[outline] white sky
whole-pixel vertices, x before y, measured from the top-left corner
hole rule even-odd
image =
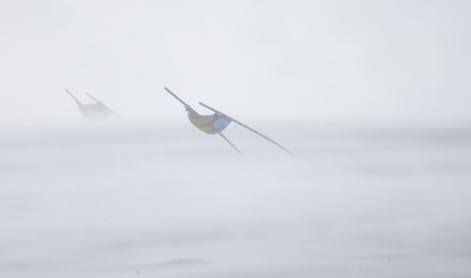
[[[202,101],[241,119],[262,122],[328,122],[363,121],[367,122],[444,124],[467,123],[471,119],[469,74],[471,70],[471,1],[461,1],[205,1],[41,1],[1,0],[0,8],[0,125],[62,123],[81,121],[80,114],[62,88],[67,88],[86,101],[82,93],[91,92],[127,119],[155,123],[179,123],[185,120],[181,105],[164,93],[162,87],[167,86],[203,113],[196,103]]]

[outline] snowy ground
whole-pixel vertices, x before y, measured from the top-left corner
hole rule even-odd
[[[83,128],[2,129],[0,137],[0,277],[268,277],[471,277],[471,132],[449,130],[367,130],[304,127],[299,134],[295,129],[261,128],[297,153],[292,159],[257,138],[237,130],[226,134],[247,154],[239,158],[220,138],[206,136],[189,127],[95,127]]]

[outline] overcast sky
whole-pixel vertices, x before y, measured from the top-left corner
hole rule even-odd
[[[59,123],[64,124],[81,121],[81,117],[73,102],[63,91],[68,88],[86,102],[85,92],[90,92],[129,120],[160,124],[185,122],[182,106],[165,93],[162,86],[167,86],[197,108],[197,101],[202,101],[235,116],[255,122],[287,122],[300,121],[305,123],[353,121],[395,123],[464,124],[471,120],[470,100],[471,38],[471,1],[349,1],[97,1],[43,1],[1,0],[0,5],[0,125]]]

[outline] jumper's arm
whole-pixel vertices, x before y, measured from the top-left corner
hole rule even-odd
[[[199,102],[199,104],[208,109],[211,110],[216,113],[219,113],[226,116],[227,117],[232,121],[237,124],[238,124],[252,132],[258,135],[277,146],[281,149],[288,153],[288,154],[293,155],[293,153],[283,146],[267,136],[252,128],[244,124],[225,114],[201,102]]]

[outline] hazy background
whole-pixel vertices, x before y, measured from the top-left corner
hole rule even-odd
[[[469,14],[471,5],[468,1],[214,1],[14,1],[2,0],[0,4],[0,97],[0,120],[2,125],[52,123],[70,125],[72,121],[82,121],[73,104],[63,90],[64,86],[76,93],[91,92],[130,121],[158,123],[184,123],[178,104],[163,93],[162,87],[167,86],[191,103],[202,101],[240,117],[259,122],[368,122],[440,125],[466,125],[471,118],[468,75],[471,63],[471,34]]]
[[[468,75],[471,59],[470,1],[54,1],[0,1],[0,277],[19,278],[98,278],[143,277],[248,278],[321,277],[458,278],[471,277],[471,140]],[[292,157],[234,124],[223,132],[246,154],[240,158],[219,136],[207,136],[188,123],[182,106],[162,90],[166,85],[191,104],[203,101],[268,134],[297,154]],[[93,94],[121,115],[101,122],[86,121],[64,89],[68,88],[86,103],[85,91]]]

